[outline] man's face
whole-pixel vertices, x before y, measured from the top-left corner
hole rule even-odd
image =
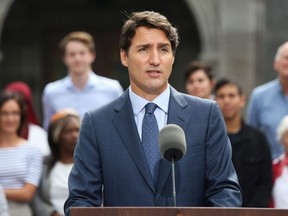
[[[153,99],[163,92],[166,88],[168,84],[168,79],[171,73],[174,61],[174,57],[172,51],[171,44],[164,32],[158,29],[152,29],[144,27],[137,27],[135,35],[133,38],[128,53],[123,50],[120,52],[122,64],[128,68],[130,78],[130,82],[132,90],[137,94],[145,98]]]
[[[65,64],[68,68],[69,73],[76,74],[74,75],[79,75],[85,73],[86,73],[91,70],[91,65],[93,62],[95,58],[95,54],[91,52],[87,46],[83,43],[78,41],[71,41],[67,43],[63,60]]]
[[[217,103],[218,103],[222,111],[225,120],[232,120],[237,117],[241,116],[241,110],[245,105],[245,99],[243,95],[240,95],[236,86],[231,84],[227,84],[229,85],[225,85],[218,90],[215,95]]]
[[[282,136],[282,140],[281,141],[284,147],[286,152],[288,151],[288,132],[286,131]]]
[[[278,58],[275,59],[274,64],[274,68],[276,72],[277,72],[280,77],[280,78],[284,78],[288,79],[288,43],[287,43],[283,45],[283,46],[279,52],[279,54]]]

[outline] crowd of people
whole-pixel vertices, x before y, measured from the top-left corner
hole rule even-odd
[[[280,46],[276,52],[274,62],[274,69],[278,76],[276,79],[260,86],[256,87],[251,94],[248,106],[246,120],[242,117],[242,109],[245,108],[246,98],[240,84],[233,79],[223,78],[216,81],[213,74],[210,66],[204,63],[193,61],[189,65],[185,75],[185,89],[187,94],[204,98],[214,99],[218,104],[221,109],[226,126],[227,133],[231,143],[232,149],[232,160],[237,173],[242,192],[242,207],[265,207],[288,208],[288,187],[286,187],[286,177],[288,166],[287,142],[288,126],[288,43],[286,42]],[[198,74],[203,76],[196,81],[194,74]]]
[[[177,186],[180,206],[231,206],[288,208],[288,41],[280,46],[275,55],[274,66],[277,76],[275,80],[254,89],[249,100],[246,122],[242,114],[247,101],[239,83],[231,79],[216,79],[212,67],[202,62],[194,61],[189,64],[184,78],[186,94],[181,94],[168,84],[178,43],[177,29],[173,27],[163,15],[147,11],[132,14],[123,26],[120,41],[120,56],[122,64],[129,69],[130,86],[124,93],[119,81],[97,75],[92,69],[92,64],[96,58],[95,44],[91,35],[86,32],[73,32],[64,37],[60,44],[63,61],[67,68],[67,76],[46,85],[42,93],[43,124],[40,123],[33,106],[32,92],[26,83],[18,81],[7,84],[0,95],[0,215],[51,216],[69,215],[69,207],[74,206],[119,206],[123,205],[142,206],[161,206],[170,205],[172,201],[170,188],[165,184],[169,171],[168,165],[160,157],[158,150],[153,162],[142,143],[158,143],[145,134],[141,126],[148,119],[150,126],[155,123],[157,129],[156,133],[168,123],[175,123],[185,128],[188,149],[187,156],[179,165],[178,181],[184,181]],[[147,111],[152,103],[153,111]],[[193,167],[195,160],[198,165]]]
[[[26,83],[19,81],[12,82],[5,87],[0,96],[0,183],[1,187],[0,194],[1,200],[5,198],[8,200],[1,202],[0,215],[5,215],[4,212],[12,216],[17,215],[27,216],[34,215],[48,216],[64,215],[63,205],[68,196],[68,177],[73,165],[73,155],[79,131],[81,119],[86,111],[95,109],[117,98],[124,92],[118,81],[97,75],[92,70],[91,66],[95,58],[95,46],[92,36],[85,32],[71,32],[60,43],[64,62],[67,67],[68,73],[63,79],[47,84],[43,92],[43,128],[37,117],[33,104],[31,89]]]

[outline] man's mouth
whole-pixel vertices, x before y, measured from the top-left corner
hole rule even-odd
[[[162,73],[158,70],[148,70],[147,73],[152,73],[156,74],[157,73]]]

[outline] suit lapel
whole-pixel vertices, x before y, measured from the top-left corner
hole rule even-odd
[[[189,119],[189,115],[184,111],[185,107],[189,105],[188,104],[183,96],[173,88],[171,87],[170,86],[171,91],[169,103],[168,117],[167,124],[175,124],[179,126],[185,131],[186,126],[187,126]],[[171,171],[171,163],[162,158],[161,161],[160,166],[160,170],[159,179],[157,187],[157,191],[156,204],[159,199],[161,194],[168,179],[169,175]]]
[[[138,133],[133,114],[132,106],[130,101],[128,89],[121,97],[119,101],[116,105],[114,109],[118,114],[113,118],[113,122],[118,131],[119,134],[123,142],[139,170],[147,182],[153,192],[156,193],[156,190],[154,184],[147,162],[143,148]]]

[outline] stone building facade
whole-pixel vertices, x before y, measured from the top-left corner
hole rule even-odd
[[[287,17],[288,1],[278,0],[177,0],[154,1],[150,0],[143,1],[123,0],[52,0],[48,1],[28,0],[0,0],[0,90],[8,83],[14,80],[21,80],[26,82],[31,86],[35,99],[35,105],[40,107],[40,99],[43,88],[46,83],[64,76],[66,71],[61,59],[58,48],[59,41],[66,33],[77,30],[89,31],[94,37],[96,42],[97,58],[93,68],[96,73],[118,79],[125,89],[129,84],[127,71],[121,66],[119,57],[118,42],[122,24],[126,14],[132,11],[147,10],[154,10],[163,13],[172,23],[178,27],[180,35],[180,44],[176,57],[173,74],[170,81],[176,89],[183,90],[183,73],[188,62],[194,59],[199,59],[209,63],[213,66],[216,77],[231,77],[237,80],[243,87],[244,91],[248,96],[254,87],[269,80],[273,79],[276,75],[273,71],[273,60],[275,52],[278,46],[288,39]]]

